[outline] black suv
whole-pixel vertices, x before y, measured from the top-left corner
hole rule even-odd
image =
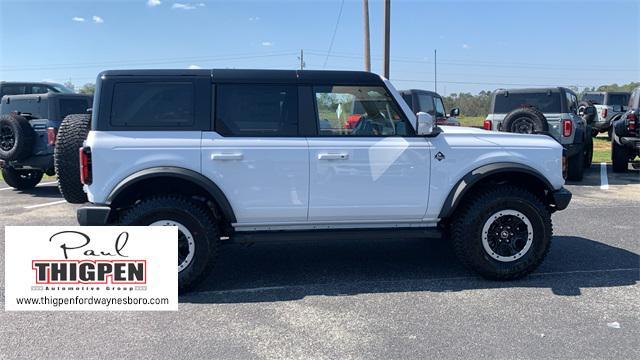
[[[612,127],[612,164],[614,172],[626,172],[628,169],[628,163],[633,160],[636,156],[640,156],[640,132],[638,128],[638,124],[640,117],[640,87],[637,87],[632,93],[629,99],[627,110],[619,119],[613,122]]]

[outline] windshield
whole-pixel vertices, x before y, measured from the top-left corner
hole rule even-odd
[[[49,84],[56,92],[63,93],[74,93],[74,91],[68,88],[63,85],[53,83],[55,84]]]
[[[582,101],[589,101],[593,104],[603,104],[604,102],[604,94],[601,94],[594,93],[590,94],[584,94],[582,97]]]
[[[549,92],[546,91],[542,92],[512,93],[508,92],[495,94],[494,109],[493,113],[500,114],[505,114],[522,107],[534,107],[544,113],[561,113],[561,96],[559,92]]]

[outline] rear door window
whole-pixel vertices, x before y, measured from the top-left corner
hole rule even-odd
[[[500,114],[505,114],[522,107],[534,107],[544,113],[561,113],[561,94],[558,92],[550,92],[542,91],[544,92],[511,93],[513,92],[501,93],[496,94],[493,113]]]
[[[224,136],[280,136],[285,137],[298,135],[297,96],[297,87],[293,85],[249,84],[217,84],[216,89],[216,102],[215,131]]]
[[[120,82],[114,85],[110,122],[112,126],[123,127],[161,128],[166,127],[172,128],[189,127],[194,125],[194,84],[189,82]]]
[[[0,97],[6,95],[18,95],[27,94],[27,86],[25,85],[3,85],[2,88],[2,92],[0,95]]]

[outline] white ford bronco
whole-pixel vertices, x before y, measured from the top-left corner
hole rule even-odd
[[[373,73],[342,71],[211,70],[120,70],[102,72],[98,78],[90,131],[80,153],[80,174],[89,203],[77,209],[80,225],[134,225],[177,226],[179,231],[178,254],[179,287],[182,291],[194,285],[212,267],[219,243],[230,240],[289,239],[316,238],[433,237],[445,233],[463,263],[489,279],[515,279],[530,273],[541,263],[549,248],[552,235],[551,213],[567,207],[572,194],[563,188],[562,146],[550,137],[485,131],[480,129],[437,126],[427,113],[413,114],[391,83]],[[350,112],[359,102],[359,118],[355,122]]]

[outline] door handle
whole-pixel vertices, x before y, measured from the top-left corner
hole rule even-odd
[[[211,155],[211,160],[242,160],[243,158],[243,154],[241,153],[214,153],[212,154]]]
[[[350,157],[348,153],[321,153],[319,154],[318,155],[318,160],[346,160]]]

